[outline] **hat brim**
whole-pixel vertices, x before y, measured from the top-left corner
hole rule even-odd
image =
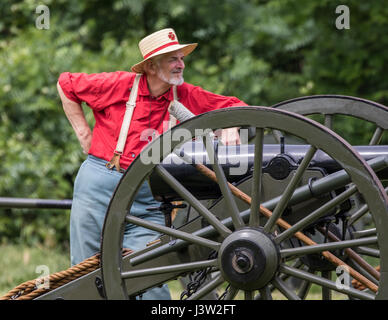
[[[156,56],[170,52],[181,50],[185,56],[189,55],[197,46],[199,44],[195,43],[190,43],[192,44],[184,44],[180,45],[180,44],[170,46],[163,49],[153,54],[142,61],[136,64],[131,67],[131,70],[136,73],[143,73],[144,71],[143,66],[144,68],[144,63],[148,60]]]

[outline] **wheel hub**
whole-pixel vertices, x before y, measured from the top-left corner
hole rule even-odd
[[[218,258],[221,272],[224,278],[234,287],[245,290],[253,290],[261,288],[271,280],[277,269],[279,262],[279,252],[277,246],[272,240],[270,235],[265,233],[260,229],[248,228],[244,228],[233,233],[224,240],[221,246]]]
[[[244,274],[252,270],[253,266],[253,254],[249,249],[249,251],[245,249],[236,249],[233,254],[232,263],[233,269],[237,272],[241,274]]]

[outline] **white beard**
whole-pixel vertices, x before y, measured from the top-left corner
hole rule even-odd
[[[173,85],[178,86],[183,84],[184,83],[184,79],[183,76],[181,76],[178,78],[172,76],[168,78],[163,72],[162,73],[160,69],[157,72],[157,77],[158,75],[159,79],[171,85]]]

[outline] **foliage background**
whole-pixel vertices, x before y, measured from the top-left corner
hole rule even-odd
[[[71,199],[73,183],[78,167],[85,157],[63,112],[56,90],[56,82],[60,73],[65,71],[93,73],[129,69],[131,65],[141,60],[137,44],[142,37],[163,27],[174,27],[181,42],[199,42],[199,47],[186,61],[185,80],[217,93],[237,96],[252,105],[269,105],[300,96],[319,94],[342,94],[356,96],[388,105],[387,49],[388,39],[388,8],[385,1],[329,0],[312,1],[308,0],[163,0],[113,0],[109,1],[47,0],[1,0],[0,8],[0,196],[63,199]],[[0,242],[14,242],[32,245],[40,243],[50,247],[68,245],[69,211],[0,209]],[[369,129],[347,120],[341,124],[345,133],[361,143],[371,134]],[[350,30],[339,30],[335,28],[336,8],[340,3],[350,7]],[[38,30],[34,24],[38,16],[34,9],[42,3],[50,8],[50,29]],[[92,115],[86,106],[87,118],[93,126]]]

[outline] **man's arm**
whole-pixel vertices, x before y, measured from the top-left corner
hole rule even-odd
[[[63,108],[66,115],[74,130],[82,148],[84,153],[87,154],[91,146],[92,134],[90,127],[86,120],[82,107],[79,103],[73,101],[67,98],[58,81],[57,85],[57,89],[62,102]]]
[[[211,111],[216,109],[220,109],[229,107],[246,106],[248,105],[241,100],[235,97],[231,96],[225,96],[213,93],[204,89],[200,87],[185,83],[179,88],[185,97],[183,104],[187,103],[187,105],[194,114],[199,114]],[[216,134],[223,145],[232,145],[241,144],[239,133],[239,127],[234,127],[221,130],[221,132],[217,130]]]

